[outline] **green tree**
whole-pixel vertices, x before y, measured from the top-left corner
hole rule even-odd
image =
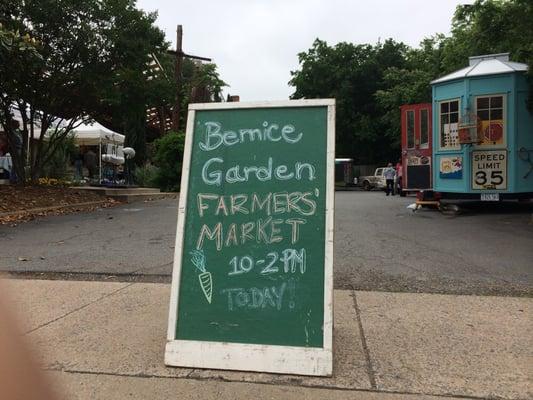
[[[511,52],[511,60],[529,63],[530,95],[530,109],[533,109],[533,2],[529,0],[478,0],[470,5],[457,6],[452,23],[452,34],[447,37],[441,34],[436,34],[423,40],[417,48],[409,48],[390,39],[374,46],[343,43],[332,46],[318,39],[308,51],[299,54],[300,68],[296,71],[291,72],[292,78],[289,83],[296,88],[292,98],[334,97],[337,101],[337,155],[354,157],[359,162],[382,162],[397,159],[400,148],[400,105],[431,101],[431,80],[467,66],[469,56],[494,53]]]
[[[151,73],[150,64],[167,50],[168,45],[165,41],[163,32],[154,26],[157,13],[146,13],[135,8],[135,2],[127,0],[115,0],[109,4],[110,14],[114,16],[113,24],[105,34],[115,42],[110,55],[114,65],[114,72],[110,78],[111,82],[95,115],[113,129],[124,133],[126,137],[125,145],[134,148],[136,152],[135,162],[139,164],[144,162],[146,155],[146,110],[152,106],[158,98],[167,99],[169,87],[172,83]]]
[[[530,109],[533,109],[533,2],[529,0],[478,0],[470,5],[459,5],[456,9],[452,23],[452,35],[445,40],[443,50],[443,67],[446,73],[468,66],[468,56],[496,53],[509,52],[512,60],[527,63],[529,67],[528,76],[530,83]]]
[[[190,93],[189,102],[219,102],[223,101],[222,90],[224,87],[228,86],[220,77],[218,73],[216,64],[212,63],[193,63],[194,66],[192,74],[186,77],[186,86],[189,86],[186,90]]]
[[[180,127],[185,127],[189,103],[208,102],[222,102],[222,89],[227,85],[220,77],[215,63],[202,63],[185,58],[182,65],[182,69],[180,93]],[[158,137],[166,133],[169,127],[165,126],[164,121],[171,116],[173,107],[175,103],[177,82],[174,75],[175,55],[163,54],[156,55],[157,70],[150,81],[152,90],[146,91],[148,108],[151,112],[147,119],[152,131],[150,136]]]
[[[378,90],[375,94],[375,97],[378,107],[381,111],[381,120],[383,125],[387,127],[385,131],[386,137],[391,147],[396,150],[400,150],[401,129],[400,122],[400,105],[409,104],[431,102],[431,91],[429,85],[429,81],[434,78],[429,72],[418,69],[407,69],[389,68],[384,75],[384,79],[388,85],[387,89]]]
[[[391,67],[402,69],[406,66],[406,54],[408,47],[391,39],[376,45],[357,45],[343,42],[331,47],[325,42],[317,39],[309,50],[299,54],[300,69],[291,72],[292,78],[289,84],[295,87],[295,91],[291,98],[309,98],[330,97],[336,99],[337,108],[336,131],[336,150],[338,156],[354,157],[361,163],[383,162],[397,158],[398,146],[389,140],[390,130],[382,116],[374,95],[377,91],[385,88],[385,72]]]
[[[185,141],[185,135],[182,133],[170,132],[154,142],[155,150],[154,163],[158,168],[155,182],[161,190],[168,191],[179,191],[180,186],[183,158],[183,153]]]
[[[374,95],[382,116],[382,121],[387,128],[385,132],[392,147],[396,149],[400,148],[401,129],[400,122],[400,105],[431,102],[431,81],[444,73],[443,66],[443,35],[436,35],[422,41],[418,49],[409,49],[406,53],[406,62],[404,68],[389,67],[384,74],[384,89],[378,90]]]
[[[27,141],[18,132],[18,128],[11,115],[10,96],[6,92],[6,88],[12,88],[17,82],[10,82],[5,79],[10,76],[10,71],[19,71],[27,66],[31,66],[35,62],[40,61],[41,57],[37,50],[38,43],[35,38],[26,33],[22,33],[12,27],[6,27],[0,19],[0,76],[4,77],[0,81],[0,125],[7,136],[9,151],[13,154],[14,166],[17,171],[23,171],[24,165],[21,161],[21,157],[17,157],[19,148],[23,151],[26,147]],[[0,5],[0,12],[4,12],[5,5]],[[10,104],[6,108],[5,104]]]
[[[0,6],[0,22],[5,30],[36,39],[35,49],[40,57],[29,57],[19,52],[12,52],[8,59],[5,51],[0,52],[0,121],[7,134],[17,175],[23,182],[28,178],[36,180],[70,132],[81,123],[89,120],[94,116],[104,114],[117,104],[116,99],[123,96],[137,105],[136,93],[142,92],[142,87],[131,87],[134,80],[147,81],[142,75],[148,54],[164,47],[163,34],[153,25],[154,17],[136,9],[134,0],[109,0],[104,2],[96,0],[46,0],[34,1],[4,0]],[[15,115],[17,111],[21,114],[22,126],[16,130]],[[123,99],[118,101],[121,105],[127,101]]]
[[[180,127],[186,127],[188,104],[193,103],[200,103],[219,102],[223,101],[222,92],[223,87],[229,86],[219,77],[216,64],[212,63],[203,63],[185,58],[183,62],[181,94],[180,95]]]

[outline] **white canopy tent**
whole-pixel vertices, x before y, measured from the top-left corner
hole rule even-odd
[[[115,149],[119,148],[119,153],[121,153],[124,144],[125,136],[115,132],[94,121],[94,122],[86,124],[82,124],[73,130],[74,138],[75,143],[80,146],[98,146],[99,150],[98,159],[99,157],[99,181],[102,182],[102,145],[111,145]]]
[[[81,146],[92,145],[111,144],[122,145],[124,144],[125,136],[115,132],[107,128],[95,121],[90,124],[82,124],[73,130],[75,141],[76,144]]]
[[[118,152],[119,157],[123,157],[122,150],[124,144],[125,136],[109,129],[95,121],[81,124],[69,133],[74,136],[74,141],[77,146],[98,146],[99,159],[100,181],[102,177],[102,146],[107,146],[107,153],[112,146],[114,157]],[[44,138],[45,141],[49,140],[56,125],[60,127],[67,126],[69,121],[56,118],[53,122],[51,128],[45,133]],[[22,124],[22,116],[20,110],[14,105],[11,110],[15,120]],[[41,125],[39,120],[33,123],[33,129],[35,133],[35,139],[41,134]],[[29,151],[30,141],[28,141],[28,153]],[[0,126],[0,133],[3,131]]]
[[[75,143],[82,146],[87,145],[113,144],[118,145],[124,145],[125,136],[113,131],[95,121],[91,123],[84,123],[78,126],[72,131],[75,137]],[[53,129],[57,124],[61,127],[67,126],[69,121],[57,118],[52,122],[52,126],[45,134],[44,140],[48,140],[52,133]],[[22,124],[22,118],[20,110],[14,106],[11,110],[13,114],[14,120]],[[33,129],[35,133],[35,138],[39,137],[41,130],[41,126],[40,121],[37,120],[33,125]]]

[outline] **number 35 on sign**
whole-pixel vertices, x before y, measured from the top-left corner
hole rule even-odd
[[[493,151],[472,151],[472,189],[484,190],[505,190],[507,187],[507,150],[495,150]]]

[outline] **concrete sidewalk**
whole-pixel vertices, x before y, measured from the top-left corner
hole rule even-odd
[[[532,298],[459,296],[335,290],[334,377],[324,378],[164,367],[163,361],[170,285],[143,283],[120,283],[26,280],[4,280],[0,284],[7,287],[14,305],[24,317],[23,325],[28,338],[38,351],[43,366],[59,385],[68,399],[171,399],[179,398],[206,399],[416,399],[438,396],[486,398],[523,399],[532,397],[530,382],[533,375]]]

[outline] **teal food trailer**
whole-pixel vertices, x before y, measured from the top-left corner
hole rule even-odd
[[[441,199],[472,199],[494,201],[509,199],[525,199],[533,197],[533,116],[527,108],[528,86],[526,79],[527,65],[509,61],[509,53],[469,57],[469,66],[432,81],[433,131],[433,173],[434,191],[439,193]]]

